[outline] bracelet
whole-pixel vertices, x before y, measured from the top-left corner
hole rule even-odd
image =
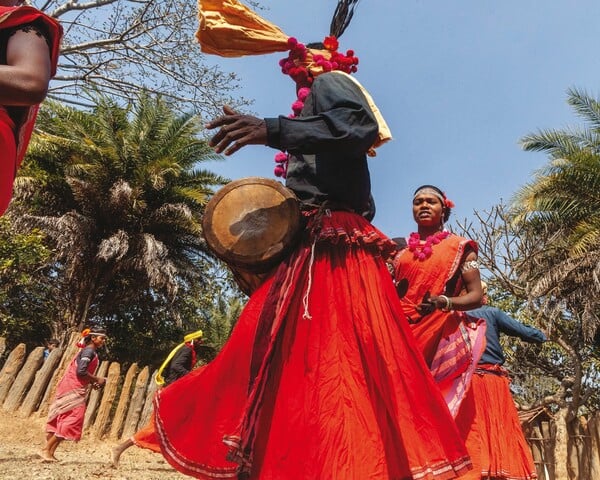
[[[448,312],[452,310],[452,302],[450,298],[444,295],[441,295],[437,298],[440,298],[444,300],[445,301],[445,305],[441,310],[445,312]]]

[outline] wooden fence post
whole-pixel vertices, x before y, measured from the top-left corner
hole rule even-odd
[[[23,342],[13,349],[0,372],[0,404],[2,404],[6,398],[11,387],[14,382],[19,371],[25,360],[26,347]]]
[[[134,379],[139,370],[137,364],[133,363],[129,368],[126,374],[121,391],[118,404],[113,416],[111,428],[109,435],[109,438],[115,440],[119,439],[129,402],[130,394]]]
[[[93,422],[94,416],[98,408],[98,406],[103,395],[103,389],[98,390],[91,390],[88,401],[85,414],[84,423],[84,431],[88,429]],[[101,377],[107,377],[109,362],[103,360],[100,365],[95,375]]]
[[[130,438],[137,430],[139,421],[144,405],[149,376],[149,371],[148,367],[144,367],[138,376],[130,399],[127,413],[120,438]]]
[[[118,386],[120,377],[120,366],[118,362],[114,362],[109,366],[107,380],[103,390],[102,400],[95,420],[90,430],[93,437],[98,439],[102,438],[107,429],[114,400],[116,396]]]
[[[590,437],[590,449],[592,457],[591,459],[590,478],[595,479],[600,478],[600,416],[600,412],[597,412],[591,416],[588,422],[588,425]]]
[[[63,351],[59,348],[55,348],[44,361],[42,367],[36,373],[34,381],[27,394],[19,410],[19,415],[26,417],[31,415],[39,406],[44,393],[48,388],[49,383],[58,364],[59,364]]]
[[[53,401],[54,396],[58,383],[63,376],[71,360],[73,360],[79,349],[76,344],[79,339],[81,338],[79,332],[73,332],[70,337],[68,343],[64,349],[64,353],[58,366],[54,373],[40,405],[40,407],[38,411],[40,416],[46,416],[51,402]]]
[[[33,382],[37,371],[38,371],[44,360],[43,355],[44,351],[44,347],[41,346],[34,349],[29,355],[25,363],[18,373],[18,374],[2,406],[3,410],[10,412],[14,412],[21,405],[22,401],[26,395],[29,388]]]
[[[151,417],[153,413],[153,401],[155,393],[159,387],[154,380],[157,372],[156,369],[151,376],[150,380],[148,384],[145,396],[145,401],[144,405],[138,424],[137,428],[138,430],[145,426],[149,422]]]

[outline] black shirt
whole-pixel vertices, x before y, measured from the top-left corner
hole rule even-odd
[[[316,77],[301,114],[296,118],[279,117],[266,119],[269,146],[287,151],[290,155],[287,173],[286,186],[295,192],[298,198],[305,203],[319,205],[327,200],[344,205],[361,214],[370,210],[374,213],[374,207],[370,193],[370,181],[366,153],[376,140],[378,133],[377,121],[360,89],[353,80],[341,73],[331,72]]]
[[[165,385],[167,385],[182,377],[191,371],[193,367],[192,362],[193,361],[192,348],[186,344],[177,350],[173,357],[166,368],[167,372],[165,376]]]

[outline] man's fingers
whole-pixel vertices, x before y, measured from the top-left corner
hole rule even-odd
[[[237,113],[232,108],[227,105],[224,105],[223,108],[223,112],[227,115],[236,115]]]

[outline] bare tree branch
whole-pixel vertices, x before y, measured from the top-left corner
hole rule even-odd
[[[49,0],[36,6],[61,22],[65,31],[57,74],[51,84],[49,94],[51,98],[82,106],[91,106],[90,92],[99,92],[119,98],[126,102],[134,100],[142,90],[158,94],[185,110],[191,110],[206,116],[218,114],[225,103],[238,107],[250,104],[246,99],[233,97],[239,83],[235,73],[227,73],[207,63],[194,36],[198,25],[196,3],[185,0],[99,0],[80,2],[76,0]]]

